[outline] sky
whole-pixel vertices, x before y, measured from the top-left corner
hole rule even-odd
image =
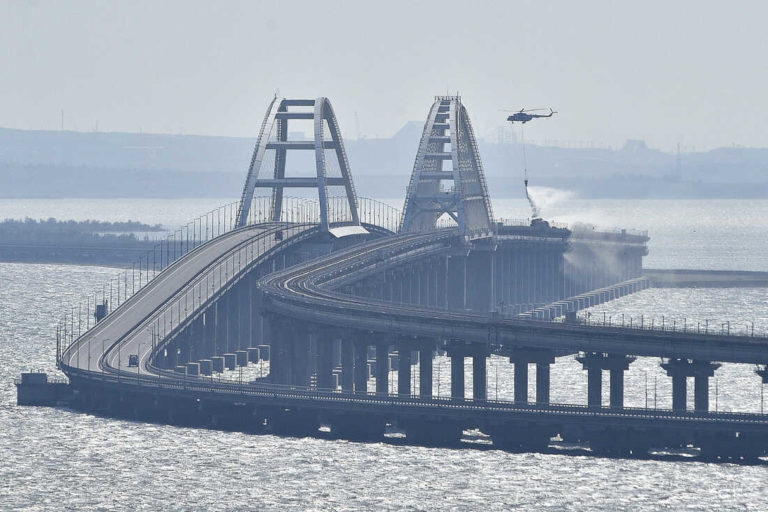
[[[63,109],[65,129],[217,135],[255,137],[271,97],[330,97],[346,138],[391,136],[407,121],[423,122],[435,95],[460,93],[478,135],[490,139],[505,123],[506,109],[551,107],[559,112],[554,118],[526,124],[526,140],[571,145],[620,146],[628,139],[643,139],[650,147],[699,151],[724,146],[768,147],[768,38],[765,32],[768,3],[757,1],[469,1],[198,1],[84,1],[0,0],[0,126],[21,129],[60,129]]]

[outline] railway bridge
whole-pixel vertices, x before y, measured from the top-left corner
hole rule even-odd
[[[467,429],[480,430],[497,447],[513,450],[545,449],[553,437],[587,443],[598,454],[645,456],[649,450],[697,446],[706,457],[759,458],[768,448],[768,415],[713,412],[708,404],[709,381],[721,362],[768,364],[768,340],[764,337],[629,325],[586,325],[577,321],[576,311],[644,289],[642,262],[648,239],[646,233],[560,226],[541,221],[495,222],[469,115],[458,96],[435,97],[424,128],[402,214],[387,205],[357,197],[338,124],[328,99],[274,99],[267,111],[251,160],[241,200],[192,221],[77,309],[71,309],[57,326],[57,362],[70,381],[77,407],[160,421],[314,436],[322,425],[343,439],[380,440],[388,429],[398,428],[410,443],[457,444]],[[624,373],[638,356],[659,357],[674,386],[671,410],[624,408]],[[550,402],[550,367],[556,357],[576,354],[588,382],[587,405],[557,404]],[[514,367],[514,397],[490,400],[487,391],[487,360],[491,354],[506,356]],[[450,395],[435,393],[433,366],[437,353],[450,358]],[[314,175],[290,176],[290,154],[313,154]],[[311,121],[313,140],[288,140],[288,124]],[[317,200],[284,196],[286,187],[316,190]],[[529,364],[536,367],[535,400],[528,400]],[[694,404],[686,403],[688,376],[694,378]],[[602,387],[604,370],[609,373],[609,397],[604,406]]]

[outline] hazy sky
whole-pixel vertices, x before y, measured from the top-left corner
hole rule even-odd
[[[355,111],[365,136],[390,136],[408,120],[424,120],[434,95],[459,90],[479,135],[490,137],[506,116],[498,109],[552,106],[561,113],[555,118],[526,125],[526,137],[619,146],[628,138],[645,139],[651,146],[672,149],[677,142],[697,150],[729,145],[768,146],[768,37],[766,29],[768,2],[605,1],[532,2],[296,1],[244,2],[160,1],[0,1],[0,126],[27,129],[58,129],[63,108],[66,129],[114,131],[133,131],[256,136],[267,105],[276,90],[288,97],[330,96],[346,137],[356,137]]]

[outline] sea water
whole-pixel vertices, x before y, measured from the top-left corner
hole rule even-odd
[[[115,268],[0,263],[0,510],[544,510],[765,510],[768,467],[694,462],[647,461],[546,454],[514,454],[497,450],[443,449],[237,433],[175,427],[111,419],[59,408],[16,407],[13,380],[22,370],[39,369],[55,374],[53,325],[64,311],[116,273]],[[648,229],[651,240],[645,267],[768,270],[768,201],[588,201],[567,199],[547,205],[544,215],[565,222],[590,222],[598,225]],[[645,321],[700,323],[718,327],[730,322],[730,328],[768,331],[768,294],[765,289],[650,289],[589,310],[594,321],[643,316]],[[178,225],[229,200],[75,200],[1,200],[0,217],[121,220]],[[724,364],[709,387],[712,409],[759,412],[762,408],[761,383],[749,365]],[[671,385],[655,358],[639,358],[626,374],[626,406],[671,407]],[[552,402],[584,404],[586,400],[586,375],[573,357],[563,357],[552,368]],[[504,358],[492,357],[488,369],[488,398],[512,398],[512,366]],[[525,217],[528,209],[523,201],[494,203],[496,216]],[[442,395],[450,388],[448,360],[438,359],[435,370]]]

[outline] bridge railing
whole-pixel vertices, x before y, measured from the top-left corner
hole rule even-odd
[[[196,276],[172,297],[168,300],[146,320],[141,328],[147,328],[151,335],[151,352],[153,358],[156,351],[164,347],[205,310],[242,279],[252,267],[268,258],[277,246],[274,242],[274,232],[281,231],[287,240],[281,246],[295,242],[302,236],[292,237],[296,235],[307,234],[314,223],[297,223],[291,226],[274,226],[265,232],[265,236],[253,237],[240,243]],[[122,354],[118,348],[118,358]]]
[[[768,338],[768,332],[759,329],[755,332],[754,321],[711,321],[707,319],[688,322],[688,318],[683,318],[681,323],[676,316],[669,319],[664,315],[660,319],[655,317],[642,314],[638,317],[623,314],[613,315],[604,312],[600,314],[594,314],[587,312],[577,315],[576,319],[579,325],[602,327],[616,327],[650,331],[727,336],[742,336]]]
[[[123,269],[92,293],[75,302],[62,314],[55,327],[56,351],[57,363],[75,341],[97,325],[96,313],[98,308],[99,318],[103,318],[119,308],[173,263],[198,247],[218,237],[236,229],[236,218],[239,202],[235,201],[216,208],[171,231],[128,268]],[[376,225],[395,232],[403,214],[399,210],[383,202],[367,198],[358,198],[358,208],[361,222]],[[284,197],[281,205],[279,218],[284,222],[297,223],[320,223],[320,207],[317,199],[294,197]],[[253,197],[247,225],[268,222],[274,218],[272,196]],[[353,222],[345,197],[330,197],[328,206],[331,223],[340,224]]]
[[[214,239],[235,229],[238,202],[231,202],[209,211],[187,223],[171,230],[164,239],[157,241],[152,248],[128,267],[120,271],[92,293],[77,301],[64,312],[56,324],[55,331],[57,364],[62,356],[75,341],[97,325],[97,314],[99,319],[111,314],[158,276],[164,270],[176,261],[198,247]],[[267,221],[268,211],[264,206],[270,198],[266,197],[258,197],[253,200],[256,207],[251,209],[249,216],[249,224]]]
[[[518,403],[513,400],[495,399],[482,400],[441,396],[422,397],[418,395],[408,395],[372,392],[359,392],[270,383],[260,380],[249,382],[216,378],[212,376],[192,376],[162,370],[159,375],[134,374],[124,371],[110,374],[86,375],[91,379],[103,381],[114,385],[133,386],[195,393],[206,392],[257,398],[261,397],[277,399],[309,400],[325,402],[344,402],[395,406],[428,407],[451,409],[497,411],[519,411],[529,413],[575,414],[581,416],[601,416],[710,422],[727,421],[748,424],[768,424],[768,414],[749,412],[721,411],[682,411],[660,408],[625,407],[618,409],[607,406],[596,407],[580,404],[554,403],[543,404],[531,403]],[[72,370],[73,374],[86,374],[81,370]]]

